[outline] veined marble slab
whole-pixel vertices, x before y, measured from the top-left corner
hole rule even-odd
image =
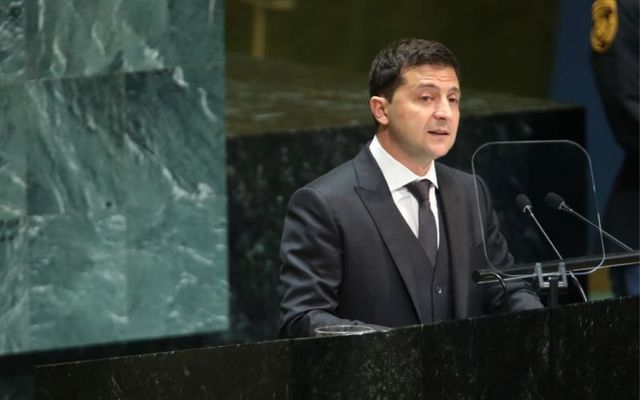
[[[224,92],[222,63],[210,63],[145,72],[59,79],[42,79],[0,88],[4,95],[0,101],[9,116],[0,123],[0,137],[6,145],[0,151],[0,181],[5,184],[0,190],[0,273],[0,354],[125,340],[223,330],[228,328],[229,291],[227,273],[226,162],[222,115]]]
[[[0,249],[0,354],[228,329],[226,154],[223,127],[223,3],[215,0],[193,0],[187,5],[175,0],[93,0],[0,0]]]
[[[26,2],[27,24],[26,44],[29,62],[29,75],[30,79],[81,76],[162,69],[189,64],[218,62],[222,60],[222,8],[220,0],[191,0],[188,4],[173,0],[129,0],[123,1],[101,0],[22,0]]]
[[[0,0],[0,86],[8,84],[20,82],[26,79],[27,70],[26,59],[26,38],[25,34],[26,24],[25,0]]]
[[[226,171],[225,140],[222,130],[223,81],[210,78],[222,74],[222,64],[209,64],[162,71],[127,75],[126,80],[126,191],[127,195],[126,218],[131,227],[127,231],[127,241],[130,288],[128,293],[131,335],[138,336],[149,330],[167,335],[228,328],[227,237],[226,206]]]
[[[126,312],[127,267],[125,242],[126,222],[123,216],[117,214],[93,216],[86,213],[75,212],[71,213],[30,217],[28,233],[29,307],[29,350],[55,348],[124,339],[128,320]]]
[[[27,181],[27,163],[26,146],[30,128],[24,123],[29,120],[30,113],[25,104],[25,93],[24,86],[20,84],[0,86],[0,214],[0,220],[8,220],[20,218],[26,215]]]
[[[28,348],[29,304],[28,291],[29,287],[28,272],[27,249],[25,237],[26,228],[27,188],[26,182],[27,168],[26,152],[29,129],[25,124],[29,116],[28,112],[25,108],[25,90],[22,84],[0,86],[0,243],[0,352],[13,352]]]
[[[67,79],[48,79],[29,81],[26,85],[27,106],[30,118],[27,123],[33,133],[27,148],[28,166],[27,183],[28,215],[64,214],[78,212],[90,214],[106,212],[123,207],[124,197],[123,133],[124,82],[122,74],[87,78]]]
[[[14,354],[195,334],[229,331],[229,306],[226,167],[226,147],[223,129],[223,2],[214,0],[0,0],[0,360],[0,398],[31,398],[33,378]]]
[[[30,305],[28,267],[25,218],[6,218],[0,220],[0,353],[13,353],[29,348],[29,312]]]

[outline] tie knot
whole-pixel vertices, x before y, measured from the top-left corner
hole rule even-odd
[[[425,180],[413,181],[406,185],[407,188],[412,195],[417,199],[420,204],[425,201],[429,201],[429,192],[431,184],[429,180]]]

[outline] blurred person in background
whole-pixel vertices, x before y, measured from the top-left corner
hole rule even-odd
[[[609,124],[617,141],[625,152],[625,157],[609,197],[604,217],[604,229],[634,249],[638,249],[640,232],[639,159],[639,107],[639,0],[595,0],[592,5],[592,28],[591,32],[592,66]],[[610,268],[612,289],[617,297],[640,295],[640,265]],[[611,243],[607,243],[607,252],[619,252],[624,250]]]

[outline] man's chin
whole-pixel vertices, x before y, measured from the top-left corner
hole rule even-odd
[[[436,160],[442,157],[446,156],[451,148],[451,146],[448,146],[448,147],[440,149],[432,149],[429,153],[429,157],[434,160]]]

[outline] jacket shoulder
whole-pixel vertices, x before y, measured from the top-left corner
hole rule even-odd
[[[436,165],[436,169],[439,179],[442,178],[446,180],[453,180],[465,184],[470,184],[472,185],[475,179],[473,174],[456,168],[454,168],[438,162]]]
[[[318,192],[327,194],[330,193],[335,193],[347,190],[352,191],[357,179],[354,167],[354,161],[351,159],[329,171],[305,185],[302,189],[311,189]]]

